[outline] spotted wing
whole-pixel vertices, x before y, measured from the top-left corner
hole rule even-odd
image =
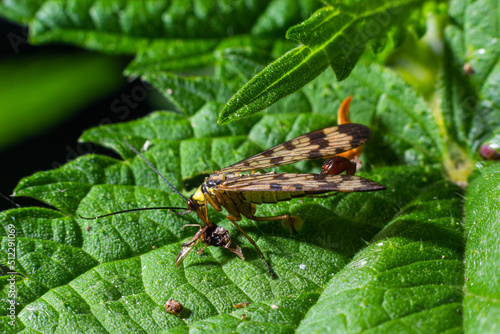
[[[251,191],[302,192],[313,194],[319,194],[333,191],[342,192],[359,192],[383,190],[387,188],[386,187],[374,181],[357,176],[351,175],[313,174],[307,174],[285,173],[280,174],[272,173],[255,174],[230,177],[217,186],[217,190],[228,191]]]
[[[337,154],[344,152],[362,145],[367,141],[371,134],[370,129],[363,125],[351,123],[353,124],[344,124],[319,130],[300,136],[255,155],[225,168],[221,169],[218,173],[240,172],[252,170],[256,170],[288,164],[300,161],[324,158],[329,158]]]

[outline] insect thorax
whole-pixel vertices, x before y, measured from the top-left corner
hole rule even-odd
[[[194,200],[200,205],[204,205],[206,201],[205,198],[205,194],[207,194],[213,199],[215,198],[215,194],[218,185],[219,185],[225,181],[227,176],[224,174],[213,173],[205,179],[202,184],[191,197]]]

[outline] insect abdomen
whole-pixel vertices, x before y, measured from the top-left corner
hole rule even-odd
[[[297,197],[304,197],[305,195],[304,191],[296,192],[274,191],[244,191],[242,193],[245,200],[251,203],[257,204],[268,203],[276,203],[280,201],[287,201]]]

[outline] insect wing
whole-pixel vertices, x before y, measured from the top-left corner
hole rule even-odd
[[[241,161],[228,167],[221,169],[218,173],[240,172],[260,169],[284,165],[300,161],[331,157],[335,155],[352,149],[362,145],[367,141],[371,134],[370,129],[363,125],[351,123],[352,124],[344,124],[319,130],[300,136]]]
[[[312,174],[281,173],[283,174],[268,173],[266,174],[254,174],[228,178],[221,184],[217,186],[217,190],[228,191],[268,191],[297,192],[301,191],[306,193],[315,194],[324,193],[333,191],[340,192],[359,192],[383,190],[387,188],[386,187],[374,181],[357,176],[351,175]]]
[[[180,267],[179,266],[184,260],[187,256],[195,247],[194,243],[193,245],[185,246],[183,246],[177,256],[175,263],[176,267]]]
[[[177,256],[175,263],[176,267],[180,267],[179,266],[184,260],[187,256],[197,245],[200,239],[200,230],[195,236],[190,239],[187,243],[183,245]]]

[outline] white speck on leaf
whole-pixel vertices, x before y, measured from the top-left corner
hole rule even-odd
[[[146,140],[146,141],[143,146],[141,150],[143,151],[147,151],[149,148],[151,144],[151,141],[150,140]]]

